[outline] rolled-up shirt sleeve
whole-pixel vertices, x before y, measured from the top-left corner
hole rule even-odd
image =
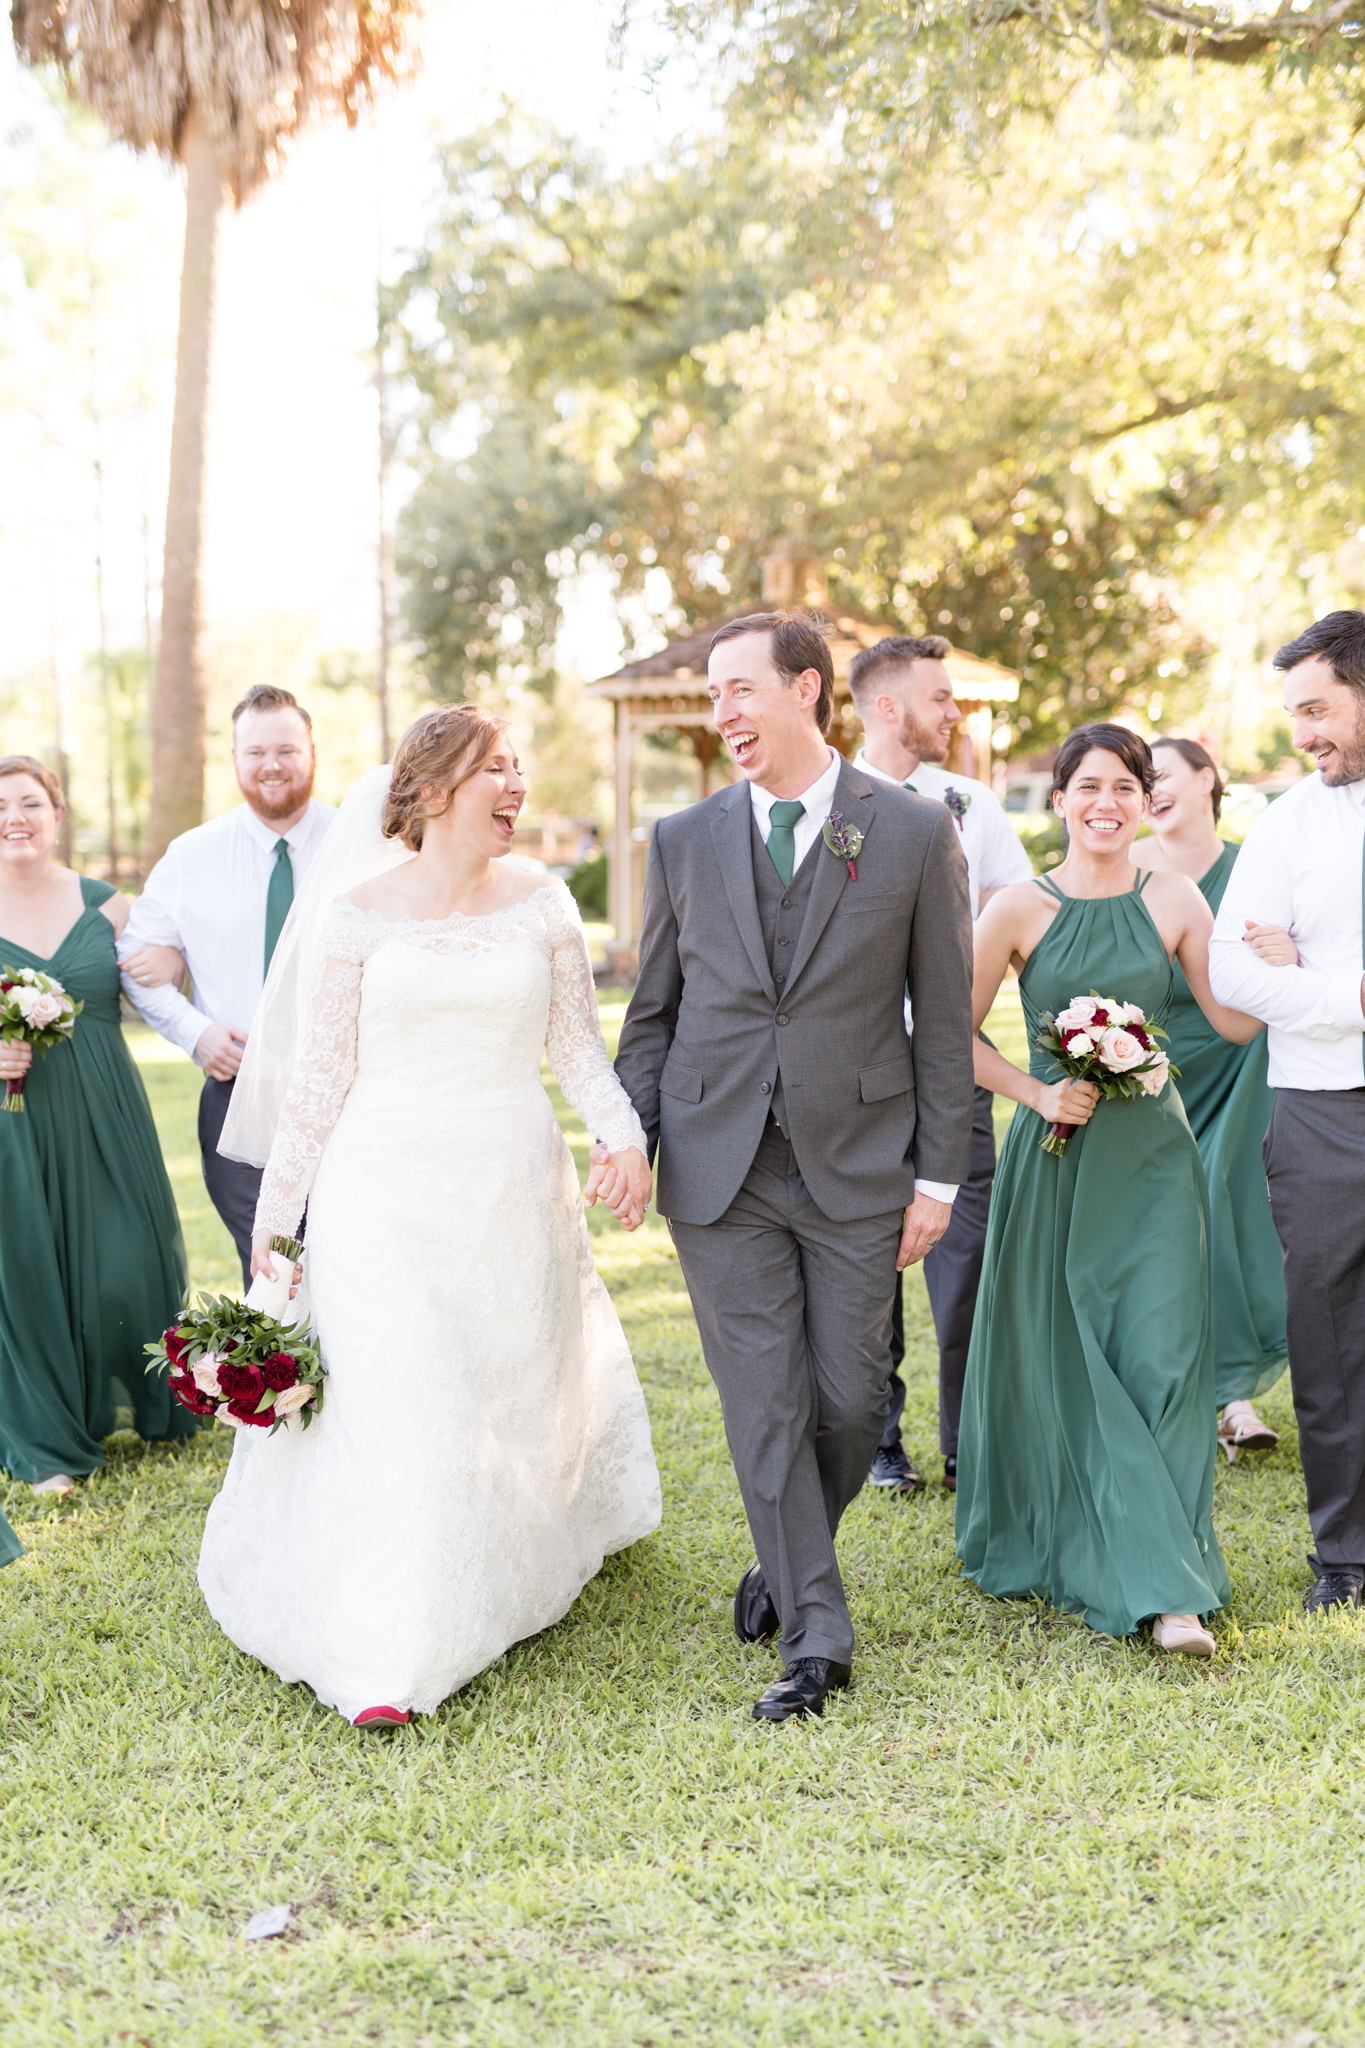
[[[1280,1031],[1302,1037],[1334,1042],[1365,1031],[1361,999],[1362,978],[1360,968],[1322,972],[1305,963],[1295,967],[1276,967],[1261,960],[1243,938],[1247,922],[1282,926],[1294,936],[1294,891],[1291,864],[1273,838],[1254,831],[1241,850],[1225,890],[1210,946],[1210,983],[1219,1002],[1256,1017]]]

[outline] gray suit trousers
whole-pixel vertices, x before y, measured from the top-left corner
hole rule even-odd
[[[738,1195],[714,1224],[670,1223],[699,1328],[707,1364],[719,1391],[729,1444],[760,1566],[781,1618],[783,1658],[822,1657],[845,1663],[852,1659],[853,1631],[833,1544],[842,1513],[865,1481],[887,1412],[889,1360],[887,1336],[903,1210],[837,1223],[819,1210],[805,1187],[790,1143],[770,1122]]]
[[[1365,1576],[1365,1089],[1339,1091],[1278,1090],[1263,1150],[1272,1215],[1283,1250],[1290,1369],[1310,1521],[1317,1547],[1314,1568],[1347,1569]]]

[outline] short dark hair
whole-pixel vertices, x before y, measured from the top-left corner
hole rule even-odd
[[[711,640],[708,656],[723,642],[749,634],[766,633],[770,638],[771,657],[780,674],[790,683],[807,670],[816,670],[822,683],[815,709],[816,722],[821,735],[827,735],[833,715],[834,664],[826,636],[826,624],[817,612],[792,614],[773,612],[750,615],[729,622],[718,629]]]
[[[1339,682],[1358,691],[1365,691],[1365,612],[1358,610],[1338,610],[1325,615],[1295,639],[1280,648],[1273,657],[1273,668],[1282,672],[1290,670],[1302,661],[1318,657],[1325,657]]]
[[[1196,741],[1181,737],[1158,735],[1151,743],[1153,753],[1157,746],[1169,747],[1177,751],[1190,767],[1196,770],[1209,769],[1213,771],[1214,780],[1211,796],[1213,820],[1216,825],[1219,820],[1225,788],[1217,764],[1205,748]]]
[[[312,721],[309,712],[300,705],[293,693],[285,689],[269,685],[255,685],[232,710],[231,719],[234,735],[239,718],[244,714],[291,709],[297,712],[311,733]]]
[[[870,697],[875,680],[885,670],[909,665],[919,659],[943,660],[950,650],[951,642],[941,635],[912,636],[897,635],[886,637],[858,654],[850,665],[848,680],[851,696],[859,706]]]
[[[1146,795],[1150,796],[1154,783],[1154,765],[1150,748],[1143,738],[1127,728],[1111,722],[1099,722],[1075,728],[1064,740],[1055,758],[1051,794],[1063,792],[1078,770],[1085,755],[1093,749],[1106,750],[1118,757],[1129,772],[1139,779]]]

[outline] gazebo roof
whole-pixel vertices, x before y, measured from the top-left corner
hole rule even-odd
[[[709,621],[655,652],[588,686],[587,695],[610,700],[672,699],[682,694],[699,694],[704,690],[710,641],[722,626],[751,615],[752,608]],[[818,606],[813,608],[828,625],[837,694],[847,695],[846,672],[857,653],[889,635],[886,623],[845,607]],[[959,697],[980,704],[1016,701],[1018,694],[1018,674],[993,663],[950,646],[944,661]]]

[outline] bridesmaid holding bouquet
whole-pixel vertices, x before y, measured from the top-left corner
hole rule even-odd
[[[1215,1452],[1209,1301],[1208,1200],[1203,1167],[1176,1088],[1104,1101],[1091,1083],[1068,1078],[1038,1043],[1045,1021],[1097,990],[1162,1028],[1170,1001],[1175,956],[1203,1013],[1218,1033],[1245,1043],[1260,1025],[1216,1003],[1208,986],[1207,951],[1213,916],[1191,880],[1179,874],[1140,874],[1130,854],[1154,781],[1147,742],[1114,724],[1092,724],[1069,735],[1054,765],[1053,806],[1068,830],[1068,856],[1050,876],[999,891],[977,924],[973,1018],[981,1026],[1012,960],[1017,966],[1032,1056],[1026,1073],[978,1038],[977,1082],[1018,1102],[997,1173],[966,1382],[959,1453],[956,1534],[965,1572],[998,1598],[1037,1596],[1117,1637],[1151,1620],[1158,1648],[1209,1657],[1216,1645],[1204,1622],[1231,1594],[1211,1520]],[[1052,1123],[1077,1127],[1060,1158],[1042,1148]],[[1112,1043],[1110,1064],[1135,1067],[1147,1053]]]
[[[1170,1056],[1180,1073],[1178,1089],[1203,1160],[1209,1189],[1215,1399],[1221,1414],[1218,1435],[1231,1461],[1242,1450],[1271,1450],[1279,1440],[1251,1405],[1284,1373],[1287,1364],[1286,1313],[1281,1247],[1272,1221],[1261,1149],[1274,1101],[1267,1079],[1267,1034],[1263,1028],[1247,1044],[1230,1044],[1209,1024],[1177,962],[1169,1018]],[[1138,867],[1190,877],[1216,917],[1239,849],[1216,834],[1224,788],[1213,758],[1194,740],[1161,737],[1153,742],[1155,781],[1149,817],[1153,836],[1134,847]],[[1298,956],[1287,933],[1265,926],[1250,941],[1273,964],[1294,964]]]
[[[130,906],[109,884],[78,876],[52,859],[63,807],[57,778],[36,758],[13,754],[0,759],[0,968],[38,970],[83,1006],[70,1037],[36,1060],[28,1042],[0,1041],[0,1082],[22,1081],[24,1112],[0,1116],[0,1466],[41,1492],[64,1493],[103,1462],[101,1440],[114,1428],[116,1407],[131,1408],[138,1433],[149,1440],[190,1434],[197,1421],[174,1404],[163,1381],[146,1376],[143,1347],[175,1319],[185,1291],[185,1262],[179,1224],[145,1091],[121,1033],[115,942]]]

